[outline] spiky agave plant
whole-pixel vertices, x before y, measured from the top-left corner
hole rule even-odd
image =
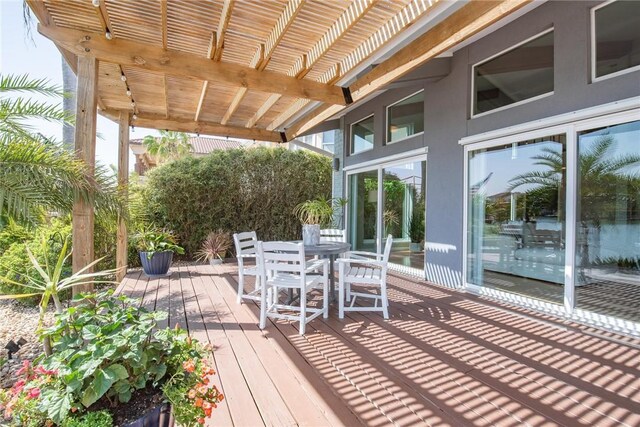
[[[209,233],[203,242],[200,250],[196,252],[197,260],[209,261],[213,259],[223,259],[225,255],[231,247],[232,243],[230,234],[220,229],[217,230]]]
[[[64,291],[77,286],[100,283],[118,283],[113,281],[101,279],[116,273],[117,269],[113,269],[96,272],[91,272],[91,268],[103,259],[99,258],[70,276],[64,277],[63,272],[64,267],[71,254],[69,247],[69,237],[64,240],[63,245],[55,265],[50,265],[46,256],[43,266],[27,246],[26,250],[29,258],[39,277],[26,276],[27,283],[20,282],[8,277],[0,277],[0,281],[28,289],[32,292],[21,294],[0,295],[0,300],[7,299],[14,299],[41,296],[39,306],[40,312],[38,328],[42,328],[45,312],[52,299],[57,313],[62,313],[64,308],[60,299],[60,294]],[[47,253],[47,240],[43,236],[42,243],[42,253]]]

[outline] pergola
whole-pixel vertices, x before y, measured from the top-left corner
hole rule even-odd
[[[205,0],[26,0],[39,21],[38,31],[54,42],[78,77],[75,144],[78,155],[92,167],[95,162],[96,113],[120,123],[118,183],[127,191],[129,126],[135,126],[286,143],[339,113],[350,104],[361,102],[391,82],[474,35],[527,4],[531,0],[462,1],[452,2],[432,0]],[[93,260],[93,207],[78,198],[73,213],[73,270],[78,270]],[[127,266],[127,229],[122,220],[118,228],[117,267]]]

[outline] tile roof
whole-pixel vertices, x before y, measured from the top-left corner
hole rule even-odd
[[[234,140],[197,136],[198,137],[193,136],[188,139],[189,144],[192,146],[192,153],[197,154],[207,154],[214,151],[219,150],[239,148],[245,147],[247,145],[247,141]],[[142,145],[143,139],[131,139],[129,144],[138,145]]]

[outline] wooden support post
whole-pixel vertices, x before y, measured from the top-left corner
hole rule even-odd
[[[77,103],[76,114],[75,147],[78,157],[84,161],[88,166],[90,173],[94,173],[95,165],[97,106],[98,60],[93,57],[79,56],[78,60],[77,81]],[[72,269],[75,273],[94,261],[94,204],[91,197],[87,200],[78,196],[74,202],[72,217],[72,235],[73,255]],[[72,288],[74,295],[80,292],[90,292],[93,288],[92,284]]]
[[[116,281],[122,281],[126,274],[126,268],[128,261],[128,238],[126,220],[126,216],[128,213],[128,186],[129,164],[129,113],[121,110],[119,118],[119,139],[118,162],[118,187],[123,205],[123,212],[118,216],[118,222],[116,256],[116,267],[119,269],[116,275]]]

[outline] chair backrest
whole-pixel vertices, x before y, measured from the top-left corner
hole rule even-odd
[[[385,269],[388,262],[392,246],[393,241],[393,237],[390,233],[387,237],[384,249],[382,262],[383,261],[385,264]]]
[[[320,242],[346,242],[346,230],[340,229],[320,229]]]
[[[266,275],[273,277],[281,274],[292,275],[297,275],[304,278],[306,266],[305,261],[305,252],[303,243],[278,242],[262,242],[259,244],[261,253],[262,266]]]
[[[239,266],[242,266],[244,258],[251,258],[256,257],[256,253],[257,235],[255,231],[248,232],[244,232],[238,233],[233,234],[233,238],[234,242]]]

